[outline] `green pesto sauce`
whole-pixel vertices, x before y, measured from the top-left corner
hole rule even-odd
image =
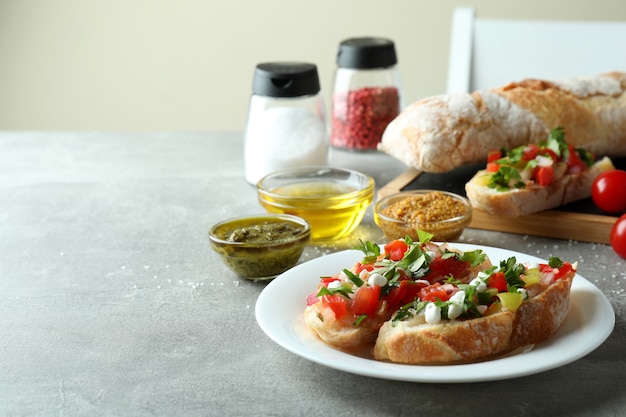
[[[296,264],[309,240],[309,234],[302,234],[304,226],[296,223],[282,220],[268,221],[264,219],[250,218],[231,225],[219,231],[218,235],[222,240],[231,242],[242,243],[242,246],[223,244],[214,244],[214,249],[221,254],[226,265],[240,276],[253,279],[267,279],[282,273]],[[267,242],[273,242],[275,245],[266,246]]]
[[[281,221],[275,222],[264,222],[259,224],[255,224],[238,227],[231,231],[228,236],[224,236],[224,240],[235,242],[255,243],[274,242],[287,239],[297,235],[302,232],[303,226],[290,222]]]

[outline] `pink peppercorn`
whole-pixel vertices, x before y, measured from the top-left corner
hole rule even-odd
[[[399,75],[396,67],[397,58],[393,41],[384,38],[365,37],[346,39],[340,43],[337,59],[337,67],[332,104],[332,118],[330,144],[337,148],[366,151],[376,149],[387,126],[399,113],[400,107]]]
[[[394,87],[366,87],[360,89],[343,92],[335,93],[333,97],[333,105],[331,143],[335,147],[359,150],[371,150],[376,148],[387,125],[398,115],[400,107],[398,89]]]

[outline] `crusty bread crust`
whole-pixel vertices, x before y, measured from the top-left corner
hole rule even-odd
[[[341,349],[349,349],[373,343],[376,339],[379,329],[388,317],[381,317],[377,316],[368,320],[364,320],[358,327],[354,325],[355,318],[350,316],[342,320],[336,320],[334,312],[328,307],[326,307],[320,302],[307,306],[304,313],[304,322],[321,340],[328,344]]]
[[[483,161],[491,149],[511,148],[544,140],[552,128],[563,127],[570,143],[576,147],[582,147],[599,156],[626,157],[626,72],[614,72],[596,76],[547,81],[530,79],[487,91],[478,91],[471,94],[439,95],[423,99],[407,107],[387,127],[378,148],[409,166],[425,172],[446,172],[465,164]]]
[[[568,203],[590,197],[593,181],[601,173],[615,168],[610,159],[606,157],[597,162],[587,170],[580,174],[565,175],[549,186],[532,185],[521,189],[513,189],[505,191],[499,191],[486,185],[482,177],[490,174],[484,170],[479,171],[465,186],[466,194],[473,207],[481,209],[499,217],[513,218],[555,208]]]
[[[390,320],[381,327],[374,349],[375,359],[411,364],[436,364],[475,361],[506,353],[515,349],[544,341],[557,331],[565,319],[570,306],[570,289],[575,273],[573,273],[555,282],[542,292],[526,301],[515,312],[505,311],[475,319],[446,321],[436,324],[426,324],[422,315],[417,315],[409,320],[396,322],[395,327]]]

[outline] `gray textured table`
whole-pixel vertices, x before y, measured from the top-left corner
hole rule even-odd
[[[618,384],[626,378],[626,264],[608,246],[468,229],[461,242],[496,246],[543,257],[553,253],[565,259],[580,259],[579,273],[601,289],[616,310],[616,329],[606,342],[583,359],[553,370],[513,380],[462,384],[430,384],[389,381],[349,374],[307,361],[279,347],[260,330],[254,316],[255,301],[266,285],[240,279],[225,268],[208,246],[207,231],[211,224],[234,215],[262,213],[253,188],[243,180],[242,135],[237,133],[0,133],[0,415],[5,416],[204,416],[209,415],[248,416],[352,416],[413,415],[442,417],[495,415],[512,416],[626,416],[626,390]],[[333,153],[330,163],[371,173],[381,186],[406,169],[384,155]],[[309,246],[302,261],[352,246],[358,238],[383,241],[369,214],[354,234],[331,246]]]

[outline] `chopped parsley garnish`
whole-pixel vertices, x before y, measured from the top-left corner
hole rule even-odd
[[[515,292],[517,288],[522,288],[526,283],[521,279],[521,275],[525,272],[525,266],[522,264],[517,262],[515,257],[511,257],[506,260],[500,261],[500,271],[504,273],[509,291]]]
[[[563,262],[560,258],[556,257],[550,257],[548,263],[550,267],[555,268],[560,268],[562,267],[564,263]]]
[[[329,288],[325,286],[322,286],[318,292],[316,296],[319,297],[327,295],[330,295],[339,294],[347,298],[349,298],[350,293],[353,293],[353,289],[350,286],[343,284],[340,287],[336,288]]]
[[[353,248],[354,249],[363,251],[365,255],[364,260],[363,258],[362,263],[366,264],[370,264],[376,261],[381,252],[380,251],[380,246],[369,241],[364,242],[360,239],[360,245]]]
[[[357,287],[361,287],[364,283],[364,282],[360,277],[349,270],[347,269],[343,269],[344,275],[345,273],[348,278],[348,279],[354,283]]]
[[[512,166],[508,165],[500,165],[499,170],[493,173],[488,183],[488,187],[497,189],[499,191],[504,191],[510,189],[512,183],[514,188],[524,188],[525,184],[522,180],[520,172]]]

